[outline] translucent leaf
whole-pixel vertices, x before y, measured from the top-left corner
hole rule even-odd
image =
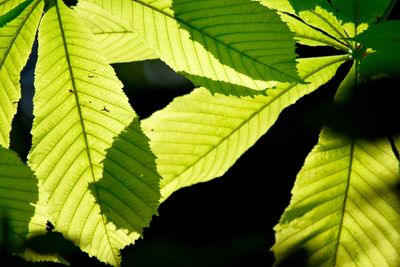
[[[172,8],[177,21],[182,29],[186,30],[190,33],[191,39],[201,44],[223,63],[232,67],[238,71],[246,74],[253,78],[286,82],[292,82],[299,81],[296,68],[293,37],[289,29],[280,19],[276,12],[267,8],[263,8],[259,3],[243,0],[216,1],[212,0],[195,1],[189,0],[174,0]]]
[[[387,139],[371,141],[361,140],[355,140],[333,133],[328,129],[324,129],[320,136],[318,144],[308,156],[302,169],[298,175],[295,185],[292,191],[292,198],[289,206],[284,213],[275,229],[276,233],[276,243],[272,248],[276,256],[276,264],[283,264],[291,258],[292,262],[306,266],[398,266],[400,259],[400,231],[398,227],[400,220],[400,206],[397,188],[400,181],[398,162]]]
[[[342,25],[333,12],[333,11],[325,9],[320,6],[317,6],[313,9],[299,12],[299,17],[305,21],[308,24],[325,32],[339,41],[345,44],[349,45],[351,43],[346,39],[349,37],[344,30]]]
[[[29,2],[25,0],[4,0],[0,2],[0,16],[2,16],[12,10],[19,5],[24,2]]]
[[[42,1],[36,0],[31,3],[19,16],[5,26],[0,29],[0,145],[8,148],[10,141],[9,133],[10,135],[12,121],[17,109],[18,102],[21,96],[20,79],[20,73],[25,65],[31,51],[36,32],[43,9],[43,5]]]
[[[96,5],[84,4],[74,8],[83,19],[86,25],[94,34],[97,42],[101,48],[102,54],[106,56],[109,63],[116,63],[140,61],[158,58],[158,56],[154,50],[147,47],[147,46],[139,35],[131,29],[132,28],[120,19],[114,16],[112,16]]]
[[[148,225],[152,215],[156,213],[160,196],[159,189],[159,178],[154,167],[154,157],[146,146],[147,139],[141,134],[136,115],[130,106],[127,97],[123,94],[121,82],[117,79],[112,68],[101,54],[94,38],[76,13],[64,5],[62,1],[52,1],[40,24],[38,61],[35,73],[34,120],[32,131],[33,141],[28,163],[35,172],[48,196],[48,206],[51,220],[57,230],[90,255],[115,266],[120,264],[120,249],[131,243],[140,236],[142,229]]]
[[[328,35],[324,34],[316,29],[310,26],[293,16],[285,13],[281,13],[281,17],[283,21],[287,23],[287,24],[291,30],[295,35],[295,40],[299,43],[304,45],[313,46],[330,46],[343,51],[347,53],[349,49],[346,45],[332,37]]]
[[[249,61],[248,57],[243,55],[214,39],[203,34],[197,29],[191,28],[192,34],[181,27],[179,21],[175,18],[171,9],[172,1],[152,1],[148,0],[144,1],[122,0],[116,1],[84,0],[79,2],[78,8],[86,9],[90,9],[90,3],[95,3],[109,13],[109,16],[114,16],[128,23],[132,30],[142,36],[149,47],[155,50],[162,60],[177,72],[182,72],[216,81],[220,81],[249,87],[249,88],[261,90],[272,87],[275,83],[264,82],[272,77],[263,76],[253,80],[249,75],[252,74],[256,75],[254,65],[260,66],[260,64]],[[233,58],[229,65],[224,64],[205,48],[203,44],[197,41],[192,41],[194,32],[197,38],[202,35],[207,40],[209,49],[218,47],[223,55],[227,55],[231,54]],[[247,12],[255,12],[253,6],[257,4],[257,9],[259,13],[257,16],[264,22],[269,16],[269,11],[258,4],[246,1],[246,5],[251,4],[252,8]],[[234,69],[230,65],[235,64],[241,64],[242,60],[248,63],[248,73],[244,74]],[[270,53],[271,49],[267,49],[264,53]],[[238,66],[241,70],[245,71],[243,66]],[[291,35],[286,33],[284,39]],[[260,60],[264,54],[259,54]],[[294,40],[292,47],[294,50]],[[266,46],[271,45],[266,42]]]
[[[391,0],[378,0],[380,1],[372,0],[357,1],[339,0],[332,0],[333,5],[337,11],[338,18],[346,22],[353,22],[356,26],[364,22],[368,23],[372,23],[376,21],[376,19],[382,15],[389,4]]]
[[[334,76],[338,67],[346,60],[347,56],[335,56],[318,58],[301,59],[298,67],[302,78],[309,84],[282,84],[273,89],[268,90],[266,95],[259,95],[244,97],[228,96],[218,93],[212,94],[204,88],[200,88],[188,95],[176,98],[172,103],[163,110],[155,113],[150,118],[143,121],[143,129],[150,138],[151,147],[157,157],[157,164],[158,170],[162,177],[161,186],[163,199],[165,199],[172,193],[180,188],[201,182],[207,181],[224,174],[244,152],[256,142],[274,123],[283,109],[294,103],[300,98],[316,89]]]

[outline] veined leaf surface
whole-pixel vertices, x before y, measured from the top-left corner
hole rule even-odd
[[[4,0],[0,2],[0,16],[4,15],[5,14],[13,9],[26,0]]]
[[[353,22],[356,26],[364,22],[368,23],[372,23],[376,21],[376,19],[382,15],[390,2],[390,0],[382,0],[378,1],[374,0],[355,0],[351,1],[345,0],[332,0],[333,5],[337,11],[338,18],[346,22]]]
[[[244,86],[254,89],[262,90],[270,87],[274,85],[266,82],[279,77],[269,77],[254,73],[255,71],[254,64],[259,65],[259,63],[253,63],[249,61],[249,57],[243,55],[210,37],[193,27],[188,26],[195,34],[197,38],[203,37],[208,43],[208,48],[213,49],[217,48],[221,50],[222,55],[231,57],[224,57],[224,61],[230,60],[224,64],[205,48],[203,43],[192,39],[193,34],[182,28],[179,22],[175,17],[171,9],[172,1],[150,1],[122,0],[116,1],[84,0],[79,2],[77,9],[83,9],[90,10],[90,3],[96,4],[108,12],[110,16],[115,16],[129,24],[132,30],[142,36],[149,47],[155,50],[162,60],[165,62],[177,72],[181,72],[217,81],[221,81]],[[241,71],[245,72],[242,65],[239,72],[230,66],[232,64],[243,64],[242,61],[248,63],[248,72],[244,74]],[[246,4],[258,5],[260,10],[258,16],[265,18],[264,12],[268,14],[268,10],[257,3],[253,3],[246,1]],[[282,42],[287,50],[286,38],[292,37],[288,29]],[[260,54],[256,56],[261,59],[264,55]],[[251,75],[259,75],[254,80]],[[267,49],[265,53],[270,53],[271,49]],[[268,46],[274,42],[264,44]],[[275,43],[280,47],[280,42]],[[241,32],[240,27],[237,32]],[[253,12],[252,9],[248,12]]]
[[[150,118],[143,121],[143,128],[146,134],[150,137],[152,150],[156,153],[158,170],[162,177],[161,186],[163,199],[167,198],[170,194],[180,188],[201,182],[207,181],[224,174],[230,166],[270,128],[276,120],[283,109],[294,103],[300,98],[316,89],[331,79],[340,65],[346,60],[347,56],[334,56],[317,58],[301,59],[298,66],[301,76],[309,84],[281,84],[276,88],[268,90],[266,95],[257,95],[253,97],[240,97],[222,95],[217,93],[213,95],[206,89],[200,88],[188,95],[176,98],[172,103],[163,110],[155,113]]]
[[[400,220],[400,206],[397,188],[400,181],[398,162],[387,139],[374,141],[354,140],[347,137],[335,134],[328,129],[323,129],[318,144],[308,156],[302,169],[299,173],[292,192],[292,198],[289,206],[284,213],[275,229],[276,233],[276,243],[272,248],[276,256],[277,264],[282,263],[292,255],[302,253],[307,260],[306,266],[398,266],[400,259],[400,231],[398,227]]]
[[[36,32],[43,9],[43,4],[41,0],[36,0],[31,3],[19,16],[0,29],[0,145],[8,148],[10,141],[9,133],[10,135],[12,121],[17,110],[18,102],[21,96],[21,90],[19,81],[21,72],[26,63],[31,51]]]
[[[298,19],[290,15],[284,13],[280,13],[281,17],[283,21],[287,23],[292,32],[295,34],[295,38],[297,42],[304,45],[313,46],[330,46],[335,48],[341,50],[345,51],[347,53],[349,49],[346,45],[334,38],[319,31]]]
[[[132,30],[132,28],[116,16],[111,16],[97,5],[81,5],[75,9],[84,20],[85,24],[92,30],[98,43],[101,47],[102,54],[106,56],[109,63],[117,63],[139,61],[154,59],[159,57],[154,50],[149,48],[142,38],[138,34]]]
[[[43,190],[48,194],[48,206],[51,220],[57,230],[67,238],[79,245],[81,249],[105,262],[118,266],[120,262],[120,254],[119,250],[139,237],[143,227],[147,226],[158,205],[160,195],[159,190],[159,177],[155,171],[149,170],[152,156],[143,143],[131,141],[139,138],[139,128],[135,125],[136,115],[130,106],[127,97],[123,94],[121,82],[117,79],[113,70],[101,54],[93,36],[76,13],[64,5],[62,1],[51,1],[49,8],[43,18],[39,30],[39,56],[35,74],[34,119],[32,133],[33,139],[32,149],[29,155],[29,163],[41,182]],[[125,143],[126,152],[121,147],[120,142]],[[111,182],[114,189],[106,187]],[[133,135],[128,141],[125,135]],[[135,170],[123,166],[135,166]]]
[[[31,222],[35,212],[35,205],[39,200],[38,182],[32,170],[21,161],[16,153],[1,146],[0,147],[0,225],[2,232],[0,236],[0,243],[12,251],[16,252],[21,249],[21,245],[25,242],[29,234],[37,232],[38,228],[45,230],[45,220],[36,220],[36,222]]]

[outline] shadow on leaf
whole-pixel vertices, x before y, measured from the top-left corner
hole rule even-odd
[[[142,131],[139,120],[136,117],[133,122],[115,139],[112,146],[108,151],[105,159],[102,179],[97,182],[90,185],[90,188],[96,198],[104,215],[118,227],[126,229],[130,232],[142,233],[144,227],[148,226],[153,215],[157,214],[160,198],[160,192],[159,185],[161,177],[157,173],[154,154],[150,151],[149,140]]]

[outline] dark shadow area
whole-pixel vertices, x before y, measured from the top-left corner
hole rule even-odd
[[[326,124],[336,131],[355,138],[360,138],[373,139],[397,135],[400,131],[398,101],[400,98],[400,77],[386,77],[378,79],[367,81],[354,88],[353,92],[346,101],[338,102],[334,104],[327,119]]]
[[[161,197],[159,186],[161,178],[156,170],[155,156],[152,152],[149,145],[149,140],[142,131],[139,120],[135,118],[130,125],[121,132],[119,136],[115,138],[111,148],[107,150],[106,158],[103,162],[104,166],[102,178],[98,182],[90,184],[90,189],[100,205],[102,213],[119,228],[127,229],[130,232],[142,233],[144,227],[148,226],[153,215],[157,214],[157,211]]]
[[[306,250],[304,249],[299,249],[281,262],[282,263],[277,264],[276,267],[307,267],[308,258],[308,254]]]

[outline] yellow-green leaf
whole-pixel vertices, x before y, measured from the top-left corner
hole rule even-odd
[[[356,140],[334,133],[328,129],[324,129],[321,134],[317,145],[307,158],[304,165],[297,178],[292,193],[292,198],[289,206],[284,213],[275,229],[276,233],[276,243],[272,248],[276,256],[276,264],[280,264],[292,257],[301,256],[296,262],[304,258],[306,266],[398,266],[400,259],[400,205],[397,188],[400,181],[398,161],[392,151],[390,142],[386,139],[372,141],[364,140]]]
[[[31,51],[37,28],[42,14],[43,6],[43,2],[39,0],[31,2],[19,16],[0,29],[0,145],[8,148],[10,141],[9,133],[10,135],[12,121],[17,110],[18,102],[21,96],[20,79],[20,74],[27,61]],[[3,3],[7,6],[8,1]]]
[[[309,84],[280,84],[276,88],[268,90],[266,95],[260,95],[244,97],[228,96],[217,93],[211,94],[209,90],[200,88],[188,95],[176,98],[172,103],[163,110],[155,113],[150,118],[143,121],[143,128],[146,134],[150,137],[152,149],[157,157],[157,164],[158,170],[162,177],[161,186],[163,199],[165,199],[172,193],[180,188],[201,182],[207,181],[224,174],[244,152],[256,142],[274,123],[283,109],[294,103],[303,96],[313,91],[331,79],[335,75],[337,68],[348,58],[344,56],[334,56],[317,58],[301,59],[298,66],[301,77]]]
[[[115,266],[120,265],[120,249],[131,243],[140,236],[142,229],[148,225],[152,215],[156,213],[160,196],[159,187],[159,178],[154,166],[154,157],[146,146],[147,140],[140,131],[136,116],[122,90],[122,84],[117,78],[112,68],[101,54],[95,39],[78,15],[59,0],[51,2],[42,20],[39,30],[39,44],[38,61],[35,74],[34,119],[32,131],[33,141],[29,157],[29,163],[39,179],[44,192],[48,194],[48,207],[51,221],[57,230],[90,255]]]

